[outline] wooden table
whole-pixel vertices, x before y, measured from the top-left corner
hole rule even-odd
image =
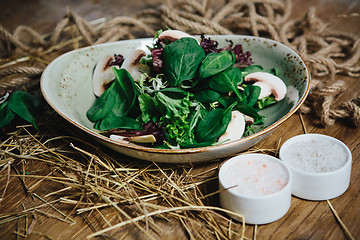
[[[120,15],[129,15],[141,9],[147,8],[153,4],[157,6],[161,1],[113,1],[109,0],[105,1],[92,0],[82,1],[59,0],[49,1],[34,1],[6,0],[0,2],[0,24],[12,32],[19,25],[28,25],[42,33],[50,32],[66,13],[66,6],[88,20],[104,17],[112,17]],[[305,201],[293,196],[290,209],[284,217],[273,223],[257,227],[256,235],[258,239],[348,239],[347,235],[330,208],[328,202]],[[313,125],[313,115],[303,115],[304,123],[308,132],[325,134],[336,138],[344,142],[352,152],[353,158],[352,173],[350,186],[344,194],[337,198],[330,200],[340,219],[355,239],[360,239],[360,128],[353,128],[346,123],[340,121],[326,128]],[[42,222],[36,225],[27,239],[83,239],[88,235],[92,233],[92,229],[78,216],[78,221],[74,226],[51,219]],[[360,2],[356,0],[349,0],[343,1],[329,0],[325,1],[295,0],[293,18],[301,18],[310,6],[317,6],[317,15],[326,21],[330,21],[336,14],[355,12],[360,12]],[[282,125],[265,141],[259,144],[258,147],[265,148],[274,148],[279,140],[283,142],[291,137],[304,133],[299,113],[294,115]],[[32,199],[24,194],[23,188],[18,181],[14,180],[9,183],[7,193],[0,206],[0,213],[8,213],[24,204],[29,208],[32,206]],[[0,224],[0,239],[23,239],[13,232],[17,231],[15,222]],[[341,78],[354,86],[341,95],[341,100],[348,100],[360,92],[360,80],[346,77]],[[135,237],[120,233],[112,238],[122,238],[137,239]],[[247,226],[246,235],[251,238],[254,226]],[[2,186],[7,181],[2,177]],[[40,191],[47,191],[43,186]],[[182,235],[184,239],[189,236]],[[221,1],[214,4],[222,4]]]

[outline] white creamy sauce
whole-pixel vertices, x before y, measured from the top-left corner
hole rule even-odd
[[[283,153],[283,157],[289,165],[303,171],[315,173],[321,173],[334,171],[344,166],[347,160],[347,154],[344,148],[340,145],[335,142],[328,140],[323,140],[310,139],[312,140],[295,142],[288,146]]]
[[[280,190],[285,187],[288,182],[289,177],[286,168],[278,162],[273,160],[263,159],[244,159],[237,161],[230,167],[229,167],[224,175],[227,178],[223,181],[225,185],[231,187],[231,190],[243,195],[252,196],[262,196],[272,194]]]

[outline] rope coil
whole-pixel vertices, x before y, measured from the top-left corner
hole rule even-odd
[[[212,9],[209,0],[200,0],[196,1],[184,0],[171,1],[167,0],[157,8],[145,9],[132,16],[120,16],[107,20],[102,24],[95,26],[74,12],[68,11],[67,15],[56,26],[47,39],[29,26],[18,26],[12,34],[0,24],[0,40],[3,44],[5,53],[9,56],[42,56],[42,51],[47,53],[61,49],[64,46],[69,47],[69,43],[73,43],[73,47],[83,46],[138,37],[153,36],[158,29],[168,27],[184,31],[193,34],[245,34],[270,38],[283,43],[298,51],[310,68],[313,81],[308,98],[300,110],[304,113],[313,114],[318,117],[323,125],[332,125],[336,119],[349,119],[355,126],[359,126],[360,113],[359,108],[359,102],[354,100],[360,98],[359,92],[352,101],[334,104],[341,92],[345,90],[347,84],[343,81],[338,81],[332,84],[339,74],[351,77],[360,77],[360,39],[350,32],[335,31],[316,16],[316,9],[311,7],[302,20],[289,19],[292,12],[292,0],[236,0],[228,1],[219,9]],[[39,76],[44,67],[20,66],[16,63],[4,69],[0,65],[0,96],[7,91],[26,85],[26,81],[34,82],[34,77]],[[355,19],[359,22],[360,14],[352,14],[348,15],[341,15],[339,19],[344,19],[348,16]],[[78,38],[74,39],[74,32]],[[318,91],[320,85],[322,90]]]

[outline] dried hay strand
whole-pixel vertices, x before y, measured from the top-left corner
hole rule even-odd
[[[1,197],[0,202],[0,209],[4,209],[8,203],[3,201],[7,195],[9,188],[13,181],[20,180],[26,193],[35,200],[36,206],[32,201],[32,207],[27,208],[28,203],[24,203],[24,207],[17,212],[5,213],[0,213],[0,224],[18,221],[21,226],[26,221],[32,223],[19,232],[25,236],[31,233],[30,225],[34,227],[40,219],[47,218],[63,222],[72,225],[79,221],[79,217],[84,217],[94,232],[88,235],[89,239],[98,236],[115,236],[115,234],[137,234],[146,239],[167,239],[182,238],[185,234],[194,239],[227,239],[238,238],[245,239],[245,223],[234,222],[226,215],[230,212],[215,205],[207,204],[211,199],[217,196],[217,171],[220,163],[166,165],[152,162],[137,161],[102,148],[73,130],[56,116],[42,120],[39,126],[44,126],[40,132],[31,133],[31,126],[18,126],[16,130],[8,135],[0,145],[0,176],[6,186],[0,188]],[[259,149],[253,148],[248,152],[264,152],[270,154],[275,154],[275,149]]]

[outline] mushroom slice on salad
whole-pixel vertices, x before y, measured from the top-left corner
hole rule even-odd
[[[118,135],[110,135],[110,139],[116,141],[120,142],[124,142],[143,143],[148,143],[152,144],[156,142],[156,140],[155,136],[151,134],[147,134],[147,135],[134,136],[130,137],[126,137]]]
[[[224,134],[223,135],[219,137],[218,142],[223,142],[228,140],[229,141],[233,141],[241,139],[243,134],[245,130],[246,121],[245,120],[244,115],[240,112],[236,110],[231,112],[231,119]]]
[[[278,77],[272,74],[264,72],[256,72],[246,75],[244,80],[248,82],[250,81],[254,81],[257,85],[261,87],[261,92],[266,95],[266,88],[270,88],[270,92],[274,95],[275,99],[275,100],[279,101],[283,99],[285,97],[287,90],[285,83]]]
[[[106,90],[108,85],[113,81],[115,77],[112,67],[118,67],[116,66],[110,66],[110,62],[114,60],[113,56],[108,55],[101,59],[96,65],[94,70],[92,79],[93,87],[94,94],[98,97],[100,97],[105,90]]]
[[[121,68],[126,69],[132,77],[135,82],[139,81],[141,77],[141,75],[145,73],[149,74],[150,72],[150,67],[147,65],[140,63],[141,58],[145,56],[146,56],[146,52],[140,49],[136,49],[138,50],[133,51],[130,55],[126,57],[122,65],[121,64]]]
[[[184,37],[193,38],[196,40],[196,38],[184,32],[177,30],[166,30],[159,34],[158,38],[159,40],[164,39],[166,39],[172,42]]]
[[[252,85],[260,87],[261,90],[258,99],[262,99],[262,98],[270,96],[272,94],[272,90],[271,86],[264,82],[260,81],[256,82]]]

